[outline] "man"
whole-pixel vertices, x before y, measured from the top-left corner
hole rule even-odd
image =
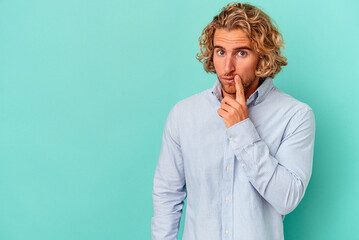
[[[187,204],[183,240],[252,239],[256,240],[271,239],[284,239],[283,228],[284,216],[294,210],[303,197],[311,175],[314,143],[315,121],[312,109],[307,105],[282,92],[273,85],[273,78],[286,63],[286,58],[282,56],[280,48],[284,46],[280,34],[267,15],[257,8],[248,4],[230,3],[213,20],[203,31],[199,40],[201,53],[196,56],[203,63],[205,71],[217,74],[218,79],[213,87],[179,102],[171,109],[164,128],[161,151],[154,178],[153,194],[154,214],[152,221],[152,240],[176,239],[185,198],[187,197]]]

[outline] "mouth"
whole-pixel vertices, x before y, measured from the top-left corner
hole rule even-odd
[[[222,79],[226,82],[230,83],[234,82],[234,77],[222,77]]]

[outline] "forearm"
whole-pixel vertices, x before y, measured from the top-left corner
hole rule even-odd
[[[278,213],[285,215],[291,212],[299,203],[304,195],[306,185],[304,181],[292,171],[279,163],[277,159],[270,155],[267,145],[262,140],[246,148],[246,150],[236,151],[238,162],[244,170],[249,180],[253,186],[263,198],[275,208]],[[252,152],[254,154],[249,154],[248,152]]]
[[[153,198],[153,203],[154,215],[152,219],[151,225],[152,231],[152,240],[162,240],[164,239],[169,240],[177,240],[177,236],[184,203],[184,199],[186,198],[186,190],[184,186],[182,189],[176,189],[171,187],[157,172],[154,179]]]
[[[296,129],[283,139],[276,152],[271,154],[269,147],[259,135],[251,120],[247,119],[229,129],[227,133],[233,150],[235,154],[239,164],[243,169],[249,180],[253,186],[263,198],[275,208],[277,212],[283,215],[287,214],[293,210],[299,203],[303,197],[311,175],[314,141],[314,115],[310,111],[302,115],[303,116],[293,129]]]
[[[177,236],[185,198],[187,195],[184,171],[184,166],[181,148],[178,135],[175,117],[175,107],[170,112],[165,125],[162,140],[162,145],[154,177],[153,186],[153,206],[154,214],[151,225],[152,235],[152,240],[177,240]]]

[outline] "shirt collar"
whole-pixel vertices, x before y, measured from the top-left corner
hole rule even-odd
[[[254,102],[254,106],[264,100],[264,98],[270,90],[274,87],[273,80],[272,78],[268,77],[267,77],[261,85],[256,89],[254,93],[252,93],[250,97],[247,100],[247,105],[251,103],[252,102]],[[220,103],[223,99],[221,90],[222,88],[220,83],[218,79],[217,79],[212,89],[212,94],[215,95],[219,102],[220,100]]]

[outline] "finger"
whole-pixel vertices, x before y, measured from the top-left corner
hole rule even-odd
[[[221,108],[220,107],[217,111],[218,115],[222,117],[223,118],[225,118],[226,117],[228,113],[224,110]]]
[[[235,109],[235,108],[225,102],[222,102],[221,107],[221,108],[227,112],[228,112],[232,113]],[[239,105],[238,102],[237,105]],[[233,101],[235,101],[234,99]]]
[[[236,101],[243,105],[246,105],[246,103],[244,91],[243,87],[242,80],[239,75],[235,75],[234,79],[235,83],[236,91]]]
[[[228,97],[227,96],[223,98],[222,103],[228,104],[229,105],[236,109],[237,109],[241,106],[240,105],[236,100],[232,99],[234,98]]]
[[[224,117],[222,115],[222,111],[223,111],[220,107],[217,111],[218,115],[222,117]]]

